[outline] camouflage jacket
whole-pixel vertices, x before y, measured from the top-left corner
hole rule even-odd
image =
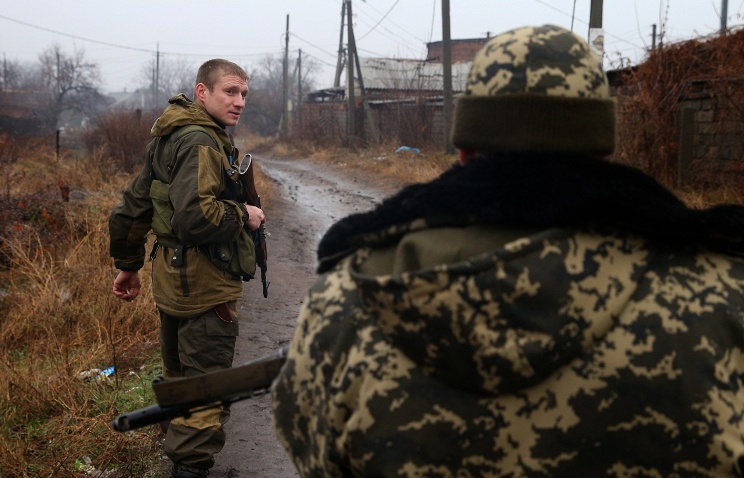
[[[302,476],[498,477],[597,476],[742,476],[739,463],[744,451],[744,260],[715,250],[738,248],[738,240],[723,245],[691,230],[704,222],[720,236],[735,217],[740,231],[744,224],[742,208],[690,211],[650,178],[618,165],[559,159],[550,164],[532,158],[504,159],[455,168],[428,185],[409,187],[371,212],[352,216],[334,225],[320,244],[322,274],[306,295],[286,363],[272,390],[276,431]],[[407,237],[433,230],[461,230],[467,223],[499,229],[529,227],[534,232],[470,257],[395,273],[367,273],[365,263],[389,248],[398,250]],[[639,212],[650,198],[655,206],[662,214]],[[573,181],[576,176],[605,181],[589,184]],[[637,194],[638,198],[606,193],[614,189]],[[625,210],[612,218],[598,217],[617,208]],[[655,216],[629,223],[633,213]],[[684,240],[677,237],[683,227],[691,228]]]
[[[173,208],[172,231],[180,243],[192,246],[199,246],[209,243],[235,241],[242,228],[244,210],[240,202],[229,196],[224,170],[230,169],[238,154],[225,130],[212,119],[203,108],[181,94],[169,100],[170,104],[153,125],[151,133],[154,138],[147,148],[147,158],[140,173],[124,192],[123,201],[114,207],[109,220],[110,240],[110,252],[118,269],[138,270],[144,265],[146,240],[153,223],[153,202],[151,196],[151,186],[154,178],[170,185],[168,195]],[[242,294],[242,282],[215,267],[206,256],[195,247],[185,249],[183,266],[173,266],[170,262],[172,246],[161,247],[153,263],[153,293],[157,307],[175,316],[189,316],[204,312],[219,304],[240,298]],[[202,129],[180,133],[186,126],[199,125]]]

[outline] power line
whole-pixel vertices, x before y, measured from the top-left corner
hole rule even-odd
[[[433,3],[432,17],[430,30],[429,35],[429,43],[431,43],[433,35],[435,18],[436,16],[436,0],[434,0]]]
[[[386,23],[396,27],[398,29],[410,37],[422,43],[427,43],[424,39],[418,37],[411,32],[410,28],[404,28],[400,26],[390,19]],[[365,10],[366,6],[370,8],[382,16],[384,14],[379,10],[370,2],[365,2],[358,6],[357,7],[357,12],[363,12],[372,18]],[[397,37],[402,41],[407,42],[404,38],[388,29],[385,30]]]
[[[359,52],[363,52],[367,54],[371,57],[384,58],[389,56],[389,55],[362,48],[357,48],[358,53]]]
[[[388,27],[383,26],[383,28],[376,33],[383,36],[394,43],[407,43],[410,41],[403,38],[403,37],[387,28]],[[354,16],[358,21],[370,26],[375,22],[375,19],[367,12],[361,9],[357,9],[357,11]],[[368,23],[367,19],[363,18],[359,15],[361,13],[365,15],[372,21]]]
[[[396,0],[395,2],[390,8],[380,19],[369,31],[357,39],[357,41],[362,39],[364,38],[376,29],[387,17],[397,5],[398,4],[400,0]]]
[[[335,58],[338,54],[329,52],[322,48],[310,42],[290,31],[289,34],[293,37],[318,50],[330,56]],[[327,65],[335,67],[336,66],[331,64],[324,61],[317,59]]]
[[[332,67],[335,69],[336,64],[331,64],[318,58],[318,57],[307,52],[303,50],[302,51],[302,56],[305,57],[309,58],[313,60],[326,66]]]
[[[132,47],[105,42],[88,38],[66,33],[32,24],[30,23],[15,19],[0,14],[0,19],[2,19],[22,25],[39,30],[64,36],[75,39],[117,48],[149,53],[155,53],[155,51],[147,49]]]
[[[118,44],[102,41],[67,33],[33,24],[23,21],[5,16],[0,14],[0,19],[2,19],[31,28],[63,36],[74,39],[110,47],[115,48],[133,51],[153,54],[168,55],[187,57],[207,57],[212,58],[217,57],[221,57],[224,53],[218,55],[212,54],[167,52]],[[249,54],[230,55],[231,58],[245,58],[262,55],[266,53]]]
[[[572,19],[573,15],[562,10],[541,0],[533,0],[536,2],[568,17]],[[580,20],[579,21],[584,24],[587,25],[589,24]]]
[[[383,24],[381,29],[377,29],[377,34],[389,40],[393,45],[397,47],[399,51],[404,48],[410,52],[412,51],[412,46],[414,43],[398,35]],[[416,40],[415,44],[421,46],[425,45],[425,41],[417,39]],[[386,54],[380,54],[379,57],[391,57],[390,53]],[[357,45],[357,50],[361,51],[364,49]],[[415,56],[419,53],[410,53]],[[359,18],[362,21],[366,24],[363,19]],[[366,42],[370,45],[369,41]]]
[[[562,10],[542,0],[533,0],[536,2],[557,12],[560,13],[573,20],[573,15]],[[610,33],[605,29],[605,34],[606,36],[615,38],[616,40],[627,44],[635,48],[645,48],[642,46],[640,46],[627,40],[620,37],[614,35]],[[580,19],[575,20],[584,25],[588,26],[590,24]]]

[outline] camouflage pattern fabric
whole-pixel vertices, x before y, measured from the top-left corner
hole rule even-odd
[[[504,94],[528,93],[555,96],[604,99],[609,98],[609,86],[599,58],[591,52],[589,45],[572,32],[552,25],[538,27],[525,27],[509,31],[492,38],[475,56],[466,87],[466,94],[476,96],[494,96]]]
[[[613,151],[615,143],[615,103],[610,97],[608,82],[600,59],[585,41],[570,31],[554,25],[519,28],[497,35],[488,41],[474,57],[464,93],[458,97],[454,116],[452,142],[460,149],[480,151],[532,151],[585,153],[605,156]]]
[[[744,454],[744,319],[744,262],[709,252],[664,249],[633,235],[589,230],[551,229],[472,259],[397,275],[365,276],[358,271],[371,249],[362,247],[319,278],[306,297],[285,366],[273,387],[276,431],[302,476],[473,477],[611,476],[618,477],[742,477],[738,461]],[[369,244],[385,242],[410,230],[426,229],[426,221],[421,220],[368,236]]]

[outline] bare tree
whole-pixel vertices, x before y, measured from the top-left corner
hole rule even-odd
[[[58,44],[54,45],[40,54],[39,59],[40,65],[39,78],[44,89],[47,93],[46,104],[42,105],[52,125],[58,125],[63,114],[76,113],[91,117],[101,106],[101,97],[99,93],[100,75],[98,64],[87,61],[83,50],[76,50],[71,54],[66,54]]]
[[[146,99],[153,109],[162,109],[169,98],[179,93],[183,93],[193,100],[194,83],[198,67],[194,63],[182,57],[169,58],[163,55],[158,61],[154,60],[142,68],[140,87],[146,92]]]
[[[241,124],[246,124],[253,132],[266,136],[274,135],[279,127],[283,111],[283,57],[275,55],[267,55],[249,69],[248,73],[251,78],[249,84],[249,96],[246,106],[246,111],[241,120]],[[302,79],[300,85],[304,96],[316,86],[314,76],[319,69],[318,63],[310,58],[303,56],[301,70]],[[297,75],[300,73],[295,66],[290,66],[289,98],[297,98]],[[296,59],[290,60],[289,65],[297,65]],[[295,108],[301,106],[296,104]]]
[[[0,91],[4,91],[18,89],[21,87],[24,77],[24,70],[20,63],[6,60],[4,59],[2,64],[2,68],[0,71]]]
[[[247,124],[251,131],[260,135],[269,136],[275,134],[279,125],[283,109],[282,77],[283,59],[273,55],[267,55],[249,69],[250,80],[249,85],[249,94],[245,112],[241,118],[241,124]]]

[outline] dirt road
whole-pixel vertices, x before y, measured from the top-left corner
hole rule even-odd
[[[266,204],[268,238],[267,245],[269,255],[267,276],[271,282],[268,299],[262,297],[260,280],[246,284],[245,297],[239,309],[241,320],[235,365],[272,353],[289,342],[304,293],[313,281],[316,264],[315,253],[319,239],[332,223],[349,214],[369,209],[394,190],[394,185],[380,183],[370,184],[351,172],[351,168],[344,169],[306,160],[284,160],[267,158],[254,155],[254,159],[270,179],[274,188],[271,202]],[[298,477],[297,472],[275,436],[273,429],[270,397],[266,395],[234,404],[230,421],[227,426],[228,441],[222,452],[216,456],[217,463],[210,476],[222,478],[252,477],[261,478]]]

